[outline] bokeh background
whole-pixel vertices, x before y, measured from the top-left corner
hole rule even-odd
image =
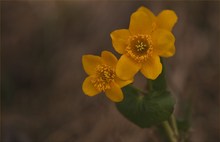
[[[216,142],[220,141],[220,65],[220,1],[206,2],[197,2],[193,1],[183,2],[167,2],[159,1],[155,2],[141,1],[136,2],[122,1],[52,1],[24,1],[20,2],[12,1],[1,1],[1,141],[4,142],[158,142],[163,141],[154,128],[142,129],[131,123],[122,116],[117,110],[114,103],[110,101],[102,94],[95,97],[89,97],[83,94],[81,89],[81,85],[86,75],[82,67],[81,58],[83,54],[95,54],[100,55],[102,50],[109,50],[119,56],[113,49],[111,44],[110,33],[114,30],[128,27],[131,13],[141,6],[145,6],[149,8],[156,14],[165,9],[171,9],[175,11],[179,17],[178,22],[173,30],[176,40],[176,55],[165,60],[168,83],[170,89],[177,100],[175,111],[175,115],[179,118],[184,117],[186,108],[191,107],[190,112],[191,116],[190,121],[192,125],[187,136],[191,142]],[[146,83],[142,75],[137,74],[135,85],[142,86]]]

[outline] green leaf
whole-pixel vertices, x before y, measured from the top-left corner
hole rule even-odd
[[[119,111],[129,120],[135,124],[143,128],[149,127],[153,125],[159,124],[164,121],[169,119],[169,118],[173,111],[174,107],[174,99],[173,99],[168,91],[157,91],[151,92],[145,96],[138,93],[138,91],[130,86],[127,86],[123,88],[123,92],[125,97],[123,101],[119,103],[115,103]]]

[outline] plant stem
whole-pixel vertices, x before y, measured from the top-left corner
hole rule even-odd
[[[171,124],[174,130],[174,132],[177,138],[179,135],[179,134],[176,122],[175,116],[172,114],[171,117]]]
[[[168,121],[164,121],[162,124],[171,142],[177,142],[177,140],[171,127],[170,128],[170,123],[169,125]]]

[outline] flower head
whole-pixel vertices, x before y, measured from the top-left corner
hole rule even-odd
[[[134,80],[127,80],[125,81],[118,78],[115,71],[116,65],[118,61],[116,57],[110,52],[106,51],[101,52],[101,57],[99,56],[89,55],[85,55],[82,57],[82,61],[85,72],[89,75],[84,81],[82,87],[84,93],[89,96],[93,96],[98,94],[102,92],[105,92],[106,96],[110,99],[115,102],[119,102],[123,100],[123,94],[121,88],[131,83]]]
[[[135,74],[140,70],[143,75],[147,78],[152,79],[156,79],[162,70],[162,65],[160,61],[160,57],[172,57],[175,53],[175,45],[174,47],[175,38],[171,32],[172,29],[177,20],[176,14],[171,10],[165,10],[160,13],[156,16],[148,9],[144,7],[140,7],[138,10],[131,15],[129,29],[121,29],[113,31],[111,35],[113,46],[116,51],[122,55],[119,60],[116,69],[116,74],[121,78],[125,80],[132,79]]]

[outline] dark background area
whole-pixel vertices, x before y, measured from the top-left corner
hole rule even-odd
[[[220,141],[220,108],[219,104],[220,98],[220,43],[219,39],[220,27],[220,1],[210,2],[133,2],[123,1],[119,2],[83,1],[67,1],[63,2],[59,1],[25,1],[19,2],[11,1],[1,1],[1,141],[4,142],[158,142],[162,140],[154,128],[144,129],[139,128],[124,118],[117,110],[114,103],[108,100],[103,94],[93,97],[89,97],[83,94],[81,89],[81,85],[86,75],[82,67],[81,58],[83,54],[93,54],[100,55],[102,50],[109,50],[119,56],[113,49],[111,44],[110,33],[114,30],[124,28],[128,28],[131,13],[139,7],[143,5],[152,10],[156,15],[161,11],[165,9],[171,9],[175,11],[179,18],[177,23],[173,30],[176,40],[176,54],[171,58],[165,59],[167,77],[169,87],[177,100],[175,111],[175,115],[179,118],[184,116],[185,109],[190,103],[191,109],[191,115],[190,119],[192,125],[189,131],[189,139],[193,142],[216,142]],[[137,74],[135,85],[142,86],[146,83],[142,75]]]

